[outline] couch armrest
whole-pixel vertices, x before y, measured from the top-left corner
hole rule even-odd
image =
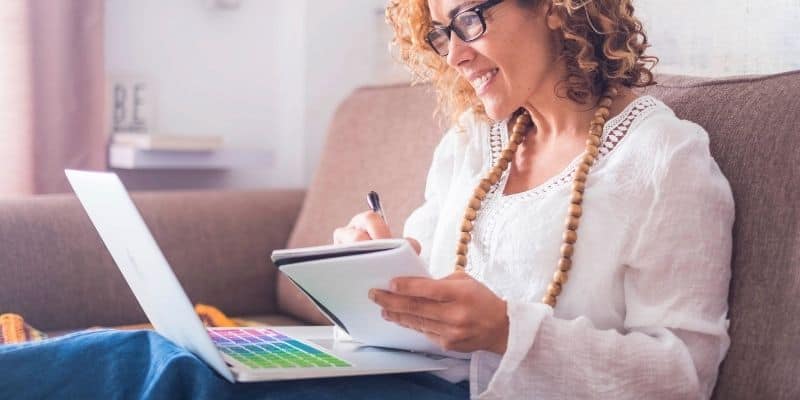
[[[272,250],[285,247],[304,197],[303,190],[271,190],[267,191],[215,191],[133,193],[133,199],[192,302],[215,305],[228,315],[256,315],[276,312],[276,270],[267,259]],[[94,325],[110,326],[144,322],[146,318],[74,194],[0,199],[0,297],[0,312],[18,312],[33,326],[47,331],[85,328]]]

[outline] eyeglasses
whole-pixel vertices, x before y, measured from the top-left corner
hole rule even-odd
[[[443,57],[449,55],[449,46],[452,31],[464,42],[470,42],[478,39],[486,32],[486,23],[483,13],[490,8],[502,2],[502,0],[488,0],[474,7],[461,11],[453,17],[449,26],[443,27],[436,27],[427,34],[426,40],[436,53]]]

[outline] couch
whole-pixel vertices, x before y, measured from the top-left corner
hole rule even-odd
[[[359,88],[339,106],[331,125],[319,167],[308,190],[142,192],[131,195],[193,303],[213,304],[228,314],[274,324],[323,323],[310,312],[308,302],[280,277],[267,258],[273,249],[329,243],[334,228],[346,224],[352,214],[365,210],[365,195],[370,189],[380,192],[392,231],[399,236],[405,217],[422,201],[425,173],[444,128],[433,116],[433,96],[429,87],[384,86]],[[682,117],[701,123],[710,132],[712,153],[731,183],[736,203],[730,307],[732,346],[721,368],[715,399],[800,399],[800,300],[800,79],[800,70],[776,75],[713,79],[658,75],[659,84],[644,91],[663,100]],[[51,332],[145,322],[145,317],[74,195],[66,194],[0,199],[0,311],[20,313],[34,327]]]

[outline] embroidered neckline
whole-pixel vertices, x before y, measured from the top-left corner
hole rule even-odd
[[[595,169],[620,143],[631,129],[632,125],[651,113],[658,104],[656,99],[649,95],[640,97],[628,104],[624,110],[604,125],[597,162],[590,170]],[[489,191],[489,197],[506,200],[527,198],[541,195],[571,182],[575,171],[582,158],[583,152],[575,158],[560,172],[533,188],[520,192],[506,195],[502,194],[505,188],[511,168],[507,169],[496,184]],[[498,161],[501,151],[508,143],[508,130],[507,125],[508,119],[493,124],[490,131],[489,138],[490,164],[484,167],[488,169]]]
[[[555,189],[570,183],[578,164],[582,157],[582,153],[559,173],[538,186],[525,191],[508,195],[502,195],[510,172],[510,168],[505,171],[498,182],[489,191],[476,220],[474,234],[475,240],[471,241],[470,246],[479,246],[481,251],[477,252],[472,249],[467,254],[468,258],[466,272],[477,279],[483,280],[484,268],[474,268],[478,265],[485,265],[489,264],[491,238],[496,234],[498,216],[511,205],[528,198],[541,196]],[[592,169],[597,168],[620,144],[630,131],[650,114],[658,108],[659,102],[651,96],[642,96],[633,101],[620,113],[604,124],[598,158]],[[484,166],[487,169],[493,167],[508,142],[507,119],[492,125],[490,129],[488,155],[489,164]]]

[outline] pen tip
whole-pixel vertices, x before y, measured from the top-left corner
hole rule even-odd
[[[378,194],[374,191],[370,191],[367,196],[367,201],[371,209],[375,210],[380,209],[380,202]]]

